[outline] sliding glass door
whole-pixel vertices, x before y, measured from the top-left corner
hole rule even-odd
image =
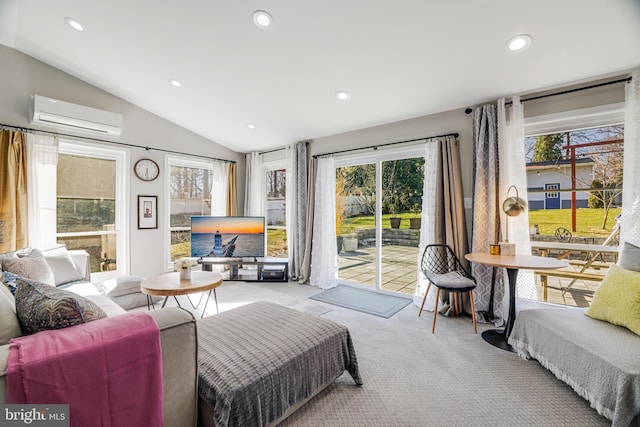
[[[424,171],[423,149],[408,149],[374,153],[368,156],[336,159],[336,230],[338,249],[339,281],[356,286],[366,286],[380,291],[395,292],[413,295],[416,287],[418,252]]]

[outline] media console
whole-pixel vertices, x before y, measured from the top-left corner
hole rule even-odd
[[[212,271],[212,265],[224,265],[229,266],[228,277],[223,273],[223,280],[229,280],[252,281],[280,281],[284,282],[288,281],[288,260],[281,258],[264,258],[248,260],[246,258],[204,257],[198,260],[202,267],[202,271]],[[243,269],[242,266],[257,266],[257,269]]]

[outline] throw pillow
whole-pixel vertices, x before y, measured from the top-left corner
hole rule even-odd
[[[55,284],[52,271],[39,250],[33,249],[28,255],[22,258],[4,258],[0,259],[0,263],[3,271],[7,271],[37,282],[45,283],[53,286]]]
[[[612,265],[603,281],[597,289],[595,293],[590,308],[584,313],[592,318],[605,321],[616,325],[623,326],[627,328],[636,334],[640,335],[640,272],[636,272],[624,269],[616,265]]]
[[[21,336],[22,334],[19,322],[16,313],[15,300],[12,294],[5,285],[0,284],[0,345],[8,344],[11,339]]]
[[[65,247],[62,247],[54,252],[53,251],[43,252],[44,258],[51,269],[53,275],[55,286],[58,286],[67,283],[82,280],[83,278],[79,271],[77,269],[70,255]]]
[[[15,294],[17,287],[17,279],[22,277],[13,273],[9,272],[3,272],[0,276],[0,281],[5,284],[5,286],[9,289],[13,296]]]
[[[23,279],[17,279],[18,285],[15,296],[17,315],[24,334],[32,334],[43,330],[60,329],[66,327],[101,319],[107,317],[106,313],[94,303],[85,298],[67,291],[44,284]]]
[[[637,246],[629,242],[625,242],[622,250],[618,264],[621,267],[625,269],[640,272],[640,247]]]

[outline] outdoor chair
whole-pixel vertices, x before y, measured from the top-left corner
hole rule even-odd
[[[438,305],[441,289],[453,293],[456,314],[459,314],[459,300],[458,295],[463,292],[469,292],[474,330],[477,334],[477,330],[473,290],[476,286],[476,281],[471,275],[462,265],[453,251],[448,245],[440,244],[433,244],[425,247],[421,261],[421,270],[429,283],[422,302],[419,313],[420,318],[429,291],[432,283],[437,289],[434,313],[434,317],[432,325],[432,333],[434,333],[438,310]]]

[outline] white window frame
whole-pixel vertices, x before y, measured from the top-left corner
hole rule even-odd
[[[78,232],[56,233],[56,237],[72,237],[116,234],[116,270],[101,272],[91,273],[91,281],[98,282],[119,276],[129,274],[130,269],[129,262],[130,241],[129,234],[130,219],[129,212],[129,200],[130,176],[129,172],[130,150],[125,148],[106,147],[98,144],[80,141],[59,139],[59,154],[82,156],[115,161],[115,193],[115,231]]]
[[[336,170],[341,167],[352,166],[367,164],[375,164],[376,172],[376,211],[375,216],[376,238],[376,252],[375,268],[376,274],[375,291],[381,293],[385,294],[410,298],[399,293],[382,289],[382,214],[377,214],[382,212],[382,193],[382,163],[388,161],[407,159],[425,156],[425,148],[424,141],[422,144],[376,150],[372,153],[364,154],[361,153],[357,154],[339,155],[335,157],[334,165]],[[339,283],[354,287],[365,289],[372,289],[369,286],[352,282],[346,282],[339,279]]]
[[[162,227],[164,231],[164,242],[165,264],[169,271],[173,271],[173,264],[171,260],[171,231],[189,231],[191,227],[170,227],[171,206],[170,193],[170,181],[171,167],[176,166],[180,167],[206,169],[213,171],[213,164],[211,161],[199,160],[193,158],[173,155],[165,155],[164,161],[166,173],[164,175],[164,213],[165,211]]]

